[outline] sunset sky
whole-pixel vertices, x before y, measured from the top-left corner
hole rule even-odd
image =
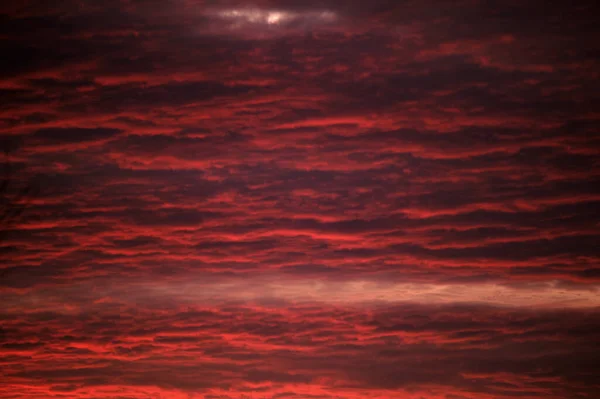
[[[218,0],[9,0],[0,4],[0,138],[13,174],[1,202],[26,205],[24,213],[0,229],[0,399],[600,399],[600,6],[594,1],[500,0],[294,0],[245,2]],[[32,187],[29,195],[17,197],[22,187]]]

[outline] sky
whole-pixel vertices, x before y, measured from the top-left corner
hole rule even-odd
[[[600,177],[600,7],[592,1],[395,0],[258,0],[254,2],[183,0],[12,0],[0,4],[0,138],[13,174],[2,199],[25,209],[21,216],[3,224],[0,239],[0,399],[592,399],[600,397]],[[22,198],[17,194],[26,186],[32,190]]]

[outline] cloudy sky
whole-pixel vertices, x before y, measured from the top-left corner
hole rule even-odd
[[[392,0],[258,0],[254,2],[194,0],[12,0],[0,4],[0,139],[7,149],[13,178],[2,198],[15,199],[22,186],[33,186],[23,215],[2,227],[0,248],[0,399],[419,399],[598,398],[600,366],[600,152],[600,9],[594,1]]]

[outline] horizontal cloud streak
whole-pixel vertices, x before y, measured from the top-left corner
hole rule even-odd
[[[187,274],[185,280],[172,279],[167,282],[115,280],[75,285],[73,290],[63,288],[56,290],[45,289],[38,295],[34,295],[37,308],[44,307],[44,302],[50,306],[49,310],[56,310],[53,304],[57,301],[60,308],[64,301],[78,297],[82,304],[95,302],[104,298],[113,298],[131,304],[139,302],[174,301],[191,304],[220,303],[224,301],[253,301],[277,303],[312,303],[362,305],[403,304],[403,303],[448,305],[463,304],[516,308],[533,307],[540,309],[595,308],[600,306],[599,286],[590,285],[567,285],[556,282],[523,283],[512,285],[504,285],[488,283],[455,284],[410,283],[374,281],[355,279],[347,281],[338,279],[310,280],[277,276],[234,278],[216,278],[209,275],[199,275]],[[2,299],[9,309],[11,304],[20,304],[32,295],[28,292],[15,291]],[[88,292],[94,293],[91,297]]]

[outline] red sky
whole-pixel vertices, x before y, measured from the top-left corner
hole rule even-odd
[[[599,10],[594,1],[384,1],[298,0],[245,2],[177,0],[30,1],[16,0],[0,4],[0,140],[11,149],[8,156],[15,177],[6,194],[10,197],[25,183],[36,188],[22,217],[2,229],[0,247],[0,399],[80,398],[85,399],[419,399],[600,398],[600,310],[600,135],[600,37]]]

